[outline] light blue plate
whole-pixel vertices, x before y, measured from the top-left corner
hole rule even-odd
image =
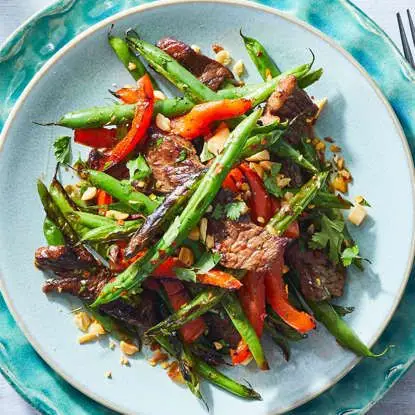
[[[44,243],[41,235],[42,211],[35,192],[35,178],[45,175],[50,178],[53,167],[50,144],[54,137],[67,131],[59,128],[46,129],[33,125],[31,121],[54,120],[66,111],[105,103],[108,96],[105,91],[115,82],[122,85],[131,81],[106,44],[106,33],[111,22],[115,20],[117,32],[134,25],[144,38],[153,42],[165,35],[172,35],[190,43],[197,43],[208,53],[211,43],[217,42],[229,49],[234,58],[242,58],[247,65],[250,82],[257,77],[238,36],[239,29],[262,40],[284,70],[309,60],[306,47],[316,52],[318,66],[324,66],[325,76],[310,92],[317,97],[328,96],[329,104],[318,125],[318,134],[333,136],[341,146],[355,179],[350,196],[362,194],[372,203],[371,216],[363,228],[353,232],[373,264],[364,274],[350,274],[344,304],[356,306],[356,311],[347,320],[370,346],[378,338],[395,309],[408,277],[413,255],[413,167],[401,128],[389,106],[367,74],[345,53],[326,37],[288,17],[295,15],[328,34],[346,48],[366,69],[378,83],[397,112],[411,146],[415,143],[415,97],[414,74],[379,28],[346,1],[305,2],[285,0],[272,5],[288,13],[284,15],[255,4],[204,2],[156,4],[125,12],[96,26],[65,46],[77,34],[107,17],[138,3],[117,1],[96,2],[94,7],[87,1],[59,2],[32,20],[12,37],[0,53],[0,101],[3,122],[14,105],[2,132],[4,143],[0,157],[0,189],[3,199],[0,217],[0,255],[2,290],[9,307],[20,327],[42,358],[70,383],[92,398],[122,412],[149,414],[197,414],[205,412],[188,391],[171,383],[161,369],[150,367],[143,356],[134,359],[130,368],[119,366],[119,351],[110,351],[104,342],[80,347],[76,343],[78,333],[67,310],[76,303],[45,297],[39,290],[44,277],[32,265],[33,250]],[[228,370],[232,376],[248,379],[264,397],[264,402],[246,403],[206,384],[203,389],[212,410],[218,415],[233,411],[243,414],[274,414],[300,405],[332,385],[357,363],[356,357],[337,346],[320,327],[308,340],[294,346],[292,361],[287,365],[274,348],[267,348],[273,371],[261,374],[253,368]],[[401,305],[375,349],[380,351],[385,344],[395,343],[396,348],[384,358],[374,361],[367,359],[321,397],[293,412],[298,413],[362,413],[411,365],[415,348],[412,310],[415,288],[412,280]],[[79,414],[104,413],[104,408],[78,392],[40,360],[16,326],[5,305],[1,302],[0,364],[2,371],[28,401],[45,413]],[[103,376],[108,369],[114,374],[111,381]]]

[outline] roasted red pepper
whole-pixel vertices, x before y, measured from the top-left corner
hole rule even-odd
[[[244,173],[249,185],[251,192],[251,196],[249,199],[248,204],[250,208],[251,216],[252,220],[258,224],[264,226],[268,222],[272,215],[271,201],[270,197],[265,189],[263,182],[259,175],[254,171],[250,169],[248,165],[244,163],[240,165],[240,168]]]
[[[115,145],[116,141],[116,128],[109,129],[105,128],[91,128],[87,129],[76,129],[74,133],[74,142],[87,146],[95,148],[111,148]]]
[[[251,271],[249,271],[242,280],[243,285],[238,292],[240,302],[247,317],[259,338],[262,335],[266,313],[265,288],[264,273],[258,273]]]
[[[108,209],[108,204],[109,206],[112,202],[112,196],[107,193],[101,189],[98,189],[97,192],[97,198],[96,198],[98,207],[99,206],[104,206],[103,208],[99,209],[99,213],[105,213]]]
[[[147,130],[151,123],[154,105],[154,93],[151,81],[148,75],[146,73],[137,83],[137,91],[139,97],[130,129],[124,139],[121,140],[103,159],[101,165],[101,169],[107,169],[125,159],[128,154],[135,149],[138,144],[142,142],[146,135]]]
[[[122,101],[127,104],[133,104],[138,102],[141,98],[140,94],[139,89],[135,88],[120,88],[114,93],[113,94]]]
[[[315,322],[312,316],[311,316],[305,312],[297,310],[289,303],[287,286],[284,284],[282,272],[283,260],[275,262],[270,272],[265,273],[265,284],[267,301],[278,315],[289,325],[301,333],[306,333],[315,328]]]
[[[231,170],[226,177],[222,184],[222,187],[231,191],[235,193],[236,193],[240,190],[241,186],[245,180],[245,177],[241,171],[238,167],[236,167]]]
[[[190,140],[200,136],[206,135],[210,133],[210,126],[215,121],[223,120],[236,117],[245,114],[252,106],[251,101],[244,99],[223,99],[225,100],[207,102],[194,106],[188,114],[176,118],[171,121],[173,134],[174,133]]]
[[[186,290],[184,286],[180,281],[171,279],[167,280],[160,280],[165,289],[168,296],[173,309],[176,311],[190,300],[190,297]],[[187,343],[191,343],[198,339],[204,332],[207,328],[207,327],[202,317],[199,317],[187,323],[179,329],[183,339]]]
[[[238,289],[242,286],[241,282],[230,274],[223,271],[217,270],[211,270],[205,273],[196,275],[197,282],[203,284],[212,285],[227,289]],[[152,274],[153,277],[164,278],[177,278],[174,269],[178,267],[186,267],[178,258],[174,257],[169,257],[169,258],[156,268],[156,269]]]

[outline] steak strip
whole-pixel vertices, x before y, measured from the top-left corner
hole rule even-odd
[[[173,38],[166,37],[157,42],[157,46],[176,60],[189,71],[212,90],[217,91],[223,83],[225,79],[234,79],[232,72],[220,63],[202,54],[196,52],[188,45]]]
[[[153,176],[156,181],[155,186],[158,191],[165,193],[170,193],[178,186],[183,185],[190,179],[202,171],[205,167],[200,161],[192,144],[181,137],[174,135],[166,135],[159,131],[156,131],[151,134],[145,156],[148,163],[152,170]]]
[[[282,256],[289,241],[289,238],[280,237],[272,235],[263,228],[251,222],[239,222],[226,220],[220,222],[209,220],[209,233],[214,236],[215,243],[214,250],[221,254],[221,259],[220,264],[228,268],[261,271],[268,270],[274,261]]]

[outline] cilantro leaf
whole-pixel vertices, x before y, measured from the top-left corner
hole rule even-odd
[[[314,234],[309,244],[310,248],[315,249],[323,249],[327,246],[329,251],[328,254],[329,258],[334,264],[338,264],[340,260],[339,256],[341,251],[342,244],[344,240],[344,236],[343,231],[345,226],[344,221],[338,220],[333,220],[329,219],[326,215],[322,215],[321,220],[321,231]]]
[[[246,203],[243,201],[235,201],[225,205],[225,213],[227,218],[231,220],[237,220],[242,214],[246,213],[248,209]]]
[[[208,150],[207,142],[205,140],[204,145],[202,151],[200,155],[200,159],[202,163],[204,163],[210,160],[216,156]]]
[[[268,192],[278,198],[281,198],[283,195],[282,189],[278,186],[276,179],[277,174],[280,172],[282,165],[279,163],[273,163],[271,167],[271,169],[270,173],[265,173],[263,181],[265,187]]]
[[[219,262],[222,256],[218,253],[206,252],[204,252],[200,259],[195,263],[194,268],[198,270],[198,273],[205,273],[209,271],[215,267]]]
[[[200,259],[195,263],[193,267],[187,268],[175,268],[174,270],[178,278],[183,281],[196,282],[197,280],[197,274],[203,274],[208,272],[216,266],[219,262],[221,258],[220,254],[216,253],[208,252],[204,252]]]
[[[179,155],[176,160],[176,163],[182,162],[182,161],[186,160],[188,153],[187,155],[187,151],[186,149],[182,149],[179,154]]]
[[[183,281],[194,282],[195,284],[196,280],[196,272],[191,268],[183,268],[179,267],[174,269],[175,273],[178,278],[179,279]]]
[[[134,180],[141,180],[150,176],[151,174],[151,169],[148,165],[144,157],[140,154],[136,159],[129,160],[126,164],[127,169],[128,167],[130,178],[130,182]]]
[[[241,215],[246,213],[248,209],[247,204],[243,201],[236,201],[226,204],[216,204],[216,205],[212,214],[213,219],[219,220],[226,218],[232,220],[238,220]]]
[[[56,139],[53,145],[54,149],[54,152],[57,162],[68,164],[70,163],[72,158],[71,141],[71,137],[67,136],[61,136]]]

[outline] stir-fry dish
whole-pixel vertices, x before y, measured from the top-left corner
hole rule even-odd
[[[356,196],[352,203],[342,197],[352,179],[339,147],[331,137],[318,138],[313,130],[327,100],[310,97],[305,89],[320,79],[323,69],[313,70],[314,54],[310,62],[282,72],[260,42],[241,34],[241,39],[263,82],[244,84],[244,61],[234,59],[222,45],[213,44],[214,60],[202,54],[200,48],[169,37],[161,39],[155,46],[143,40],[131,29],[123,39],[109,34],[109,44],[137,83],[110,91],[117,103],[68,113],[52,124],[72,129],[74,142],[92,148],[86,160],[72,160],[71,136],[58,137],[53,146],[58,163],[55,176],[48,187],[39,179],[38,192],[46,214],[44,232],[48,246],[36,249],[35,265],[49,274],[43,288],[44,293],[70,294],[79,298],[84,306],[74,311],[76,325],[85,332],[79,339],[80,344],[92,341],[109,333],[124,354],[120,364],[128,364],[128,356],[140,351],[143,343],[154,352],[149,364],[160,364],[174,380],[183,383],[200,399],[200,379],[204,379],[234,394],[247,399],[262,399],[254,389],[228,377],[218,370],[219,365],[257,365],[259,370],[269,370],[274,362],[268,361],[263,346],[263,337],[269,337],[281,349],[283,359],[290,360],[290,344],[306,339],[321,322],[340,345],[359,356],[376,357],[342,318],[354,308],[338,305],[334,300],[343,295],[349,266],[363,270],[364,260],[346,225],[359,226],[366,217],[368,204],[362,196]],[[177,88],[178,96],[167,98],[162,91],[163,77]],[[62,170],[70,170],[77,181],[63,186],[60,180]]]

